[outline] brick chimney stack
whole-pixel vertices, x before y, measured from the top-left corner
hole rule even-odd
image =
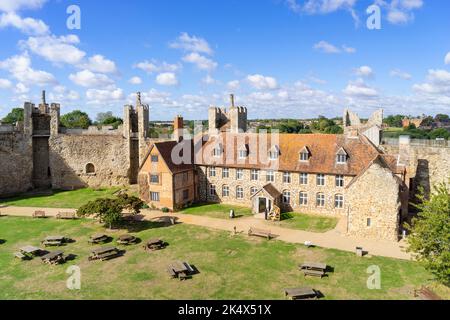
[[[174,119],[174,138],[177,142],[181,142],[183,140],[183,136],[184,124],[183,118],[181,115],[177,115]]]

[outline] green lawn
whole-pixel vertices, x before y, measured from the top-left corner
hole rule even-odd
[[[72,208],[76,209],[92,200],[103,197],[113,197],[115,192],[119,191],[121,188],[116,187],[114,188],[105,188],[97,189],[87,188],[70,191],[64,191],[54,190],[52,195],[25,195],[7,199],[0,199],[0,205],[16,206],[21,207],[31,207],[54,208]]]
[[[355,254],[340,251],[317,248],[308,249],[301,245],[288,244],[280,241],[249,238],[244,234],[233,236],[228,232],[181,224],[166,227],[149,221],[135,225],[133,233],[144,241],[154,237],[161,237],[170,244],[166,249],[150,253],[145,252],[139,244],[127,248],[124,256],[105,262],[97,261],[89,262],[87,258],[91,250],[96,247],[87,244],[88,236],[99,231],[105,232],[103,228],[91,220],[63,221],[52,219],[41,219],[2,217],[0,221],[0,238],[7,240],[0,247],[0,299],[283,299],[283,288],[309,286],[321,291],[327,299],[412,299],[412,289],[431,282],[431,276],[418,264],[414,262],[377,257],[358,258]],[[44,265],[39,259],[20,261],[12,256],[23,245],[38,245],[45,236],[57,234],[71,237],[77,241],[62,248],[66,254],[77,254],[76,259],[63,265],[55,266]],[[191,279],[181,282],[175,279],[170,279],[166,272],[167,265],[175,260],[187,260],[201,272]],[[326,279],[304,278],[297,268],[298,264],[305,261],[326,262],[333,270]],[[81,267],[81,290],[72,291],[66,288],[67,275],[66,270],[71,264]],[[368,276],[367,267],[377,265],[381,270],[381,290],[369,290],[366,286]],[[106,232],[115,238],[124,233],[124,231]]]
[[[279,222],[275,222],[281,227],[308,231],[315,232],[325,232],[331,230],[335,228],[338,221],[337,218],[331,217],[325,217],[321,216],[298,213],[290,212],[292,213],[282,213],[282,220]]]
[[[229,217],[230,210],[233,209],[237,218],[247,216],[253,216],[252,211],[250,208],[231,205],[217,204],[201,204],[195,205],[190,207],[183,210],[182,213],[189,214],[204,216],[215,218],[219,218],[228,219]]]

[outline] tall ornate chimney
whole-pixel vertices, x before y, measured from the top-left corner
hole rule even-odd
[[[183,140],[183,136],[184,126],[183,118],[181,115],[177,115],[174,120],[174,125],[173,123],[174,129],[174,133],[173,131],[174,139],[175,141],[180,142]]]
[[[230,94],[230,105],[233,109],[234,105],[235,107],[234,94]]]

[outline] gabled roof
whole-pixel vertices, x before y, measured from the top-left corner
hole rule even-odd
[[[261,192],[265,192],[268,195],[273,199],[277,199],[282,193],[276,189],[273,185],[274,184],[269,183],[261,188],[261,189],[254,193],[251,197],[252,198]]]
[[[168,168],[172,173],[176,173],[184,171],[191,170],[194,168],[193,161],[194,163],[193,156],[194,158],[193,149],[193,144],[192,140],[184,140],[180,142],[175,141],[171,141],[157,142],[153,144],[145,157],[140,169],[142,169],[143,164],[147,161],[149,161],[149,156],[154,148],[156,148],[162,159],[164,161]],[[190,156],[190,163],[186,164],[187,163],[176,164],[172,158],[172,150],[179,144],[180,149],[182,147],[190,150],[191,155]]]
[[[284,171],[314,173],[339,174],[357,176],[377,155],[382,154],[376,147],[361,136],[350,139],[344,135],[324,134],[280,134],[273,137],[269,134],[245,133],[232,134],[228,133],[208,138],[204,144],[203,155],[196,164],[222,166],[251,169],[273,169],[274,162],[277,166],[277,170]],[[210,145],[216,143],[217,139],[221,139],[225,150],[220,158],[211,159],[205,150],[212,150]],[[276,161],[269,161],[267,152],[262,152],[258,150],[268,150],[276,144],[282,152]],[[245,159],[238,159],[237,145],[248,144],[249,148],[249,156]],[[311,156],[308,163],[298,161],[299,150],[307,146]],[[336,164],[336,154],[342,147],[348,155],[348,160],[346,164]]]

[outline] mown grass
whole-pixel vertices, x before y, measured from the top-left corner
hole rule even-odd
[[[100,189],[86,188],[70,191],[55,190],[49,195],[44,194],[42,195],[29,194],[31,195],[24,195],[6,199],[0,199],[0,205],[24,207],[60,208],[72,208],[76,209],[90,201],[100,198],[114,197],[114,194],[121,189],[116,187],[114,188],[102,188]]]
[[[202,216],[206,216],[214,218],[218,218],[229,219],[230,209],[234,210],[235,216],[236,218],[248,216],[253,216],[251,208],[236,206],[232,205],[218,204],[200,204],[198,205],[194,205],[190,207],[183,210],[182,213],[186,214],[190,214]]]
[[[338,221],[337,218],[332,217],[328,217],[291,212],[289,213],[282,213],[281,217],[282,221],[275,223],[281,227],[321,233],[331,230],[335,228]]]
[[[249,238],[244,234],[233,236],[227,232],[183,224],[166,227],[152,222],[143,222],[136,225],[131,232],[144,241],[159,236],[169,243],[166,249],[150,253],[145,252],[140,244],[124,248],[126,252],[123,256],[113,260],[89,262],[87,258],[91,250],[95,247],[87,244],[89,234],[106,231],[92,220],[62,221],[51,219],[38,220],[29,218],[1,217],[0,222],[0,238],[7,240],[0,247],[0,299],[283,299],[283,288],[309,286],[321,291],[327,299],[412,299],[412,289],[432,281],[432,277],[416,262],[377,257],[358,258],[354,254],[341,251],[318,248],[308,248],[279,241]],[[60,234],[73,238],[76,242],[63,247],[64,253],[77,255],[75,260],[59,266],[44,265],[39,259],[20,261],[12,256],[23,245],[38,245],[46,235]],[[166,272],[167,265],[175,260],[187,260],[201,272],[191,279],[183,282],[169,278]],[[297,268],[298,264],[305,261],[325,262],[334,269],[327,278],[304,278]],[[66,270],[71,264],[81,267],[81,290],[70,290],[66,288]],[[367,290],[367,268],[372,265],[380,266],[381,273],[381,290]],[[127,230],[107,233],[116,238]]]

